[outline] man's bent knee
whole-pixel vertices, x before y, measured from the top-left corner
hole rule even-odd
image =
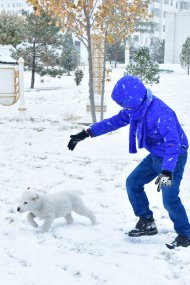
[[[126,180],[126,186],[127,192],[134,191],[135,191],[135,189],[139,188],[137,184],[137,180],[133,175],[129,175]]]

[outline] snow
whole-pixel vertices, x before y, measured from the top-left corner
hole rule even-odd
[[[0,106],[0,118],[1,140],[0,148],[1,158],[1,177],[0,184],[1,188],[0,205],[1,212],[0,219],[1,228],[0,237],[0,285],[59,285],[63,284],[72,285],[110,285],[123,284],[134,285],[138,284],[145,285],[170,284],[174,285],[189,284],[190,248],[178,248],[172,251],[166,248],[165,243],[172,241],[176,236],[171,222],[162,204],[161,193],[157,192],[154,182],[150,183],[146,188],[159,232],[155,237],[129,238],[125,233],[135,226],[137,220],[132,211],[125,189],[125,180],[128,175],[147,153],[144,149],[135,154],[128,154],[128,126],[119,130],[93,139],[89,138],[77,145],[72,153],[67,148],[70,135],[76,133],[85,128],[84,123],[90,122],[90,116],[86,114],[85,107],[88,95],[87,75],[84,79],[81,86],[76,87],[72,76],[64,76],[60,79],[45,78],[43,82],[37,77],[36,87],[32,92],[29,88],[30,75],[26,72],[26,104],[27,110],[25,114],[18,114],[18,105],[10,107]],[[26,219],[26,215],[17,213],[16,209],[23,191],[28,187],[47,193],[51,193],[61,190],[82,190],[85,194],[83,198],[89,208],[93,210],[99,223],[93,227],[87,218],[75,215],[73,224],[68,226],[62,218],[55,220],[49,232],[44,234],[39,233],[39,229],[31,228]],[[151,87],[155,95],[161,98],[175,110],[190,141],[189,111],[190,105],[190,79],[179,66],[169,66],[175,72],[161,74],[160,84]],[[108,110],[106,117],[112,116],[120,110],[118,105],[110,99],[111,90],[116,82],[123,74],[124,68],[121,66],[112,72],[112,81],[106,84]],[[188,160],[181,187],[181,197],[190,218],[190,198],[189,179],[190,163]],[[87,74],[87,68],[83,71]]]
[[[0,63],[11,63],[15,64],[16,62],[11,56],[12,52],[15,51],[16,51],[14,47],[11,45],[0,45]]]
[[[12,57],[8,56],[0,56],[0,63],[12,63],[16,64],[17,63],[16,60],[15,61]]]

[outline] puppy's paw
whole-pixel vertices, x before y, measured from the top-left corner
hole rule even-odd
[[[31,223],[31,226],[37,228],[38,228],[38,225],[35,221]]]
[[[92,222],[92,225],[97,225],[101,223],[99,222],[96,220]]]
[[[92,225],[96,225],[98,223],[94,214],[91,214],[90,218]]]
[[[47,233],[49,230],[49,228],[46,228],[42,227],[39,232],[42,233]]]
[[[29,212],[27,215],[27,219],[31,226],[36,228],[37,226],[38,228],[38,225],[35,220],[34,221],[35,215],[33,213]]]

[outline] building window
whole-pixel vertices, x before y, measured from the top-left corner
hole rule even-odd
[[[74,45],[75,43],[75,47],[78,53],[80,54],[81,46],[81,45],[80,41],[75,41]]]
[[[160,24],[156,23],[154,25],[154,30],[158,32],[160,31]]]
[[[164,4],[168,5],[169,4],[169,0],[164,0]]]
[[[134,36],[133,37],[133,41],[137,43],[139,42],[139,37],[140,36],[136,35]]]
[[[155,43],[159,41],[160,39],[157,37],[152,37],[152,42]]]
[[[166,18],[166,13],[168,12],[164,11],[163,13],[163,17]]]
[[[166,26],[164,24],[163,26],[163,32],[167,31],[166,30]]]
[[[183,0],[180,4],[180,9],[184,10],[188,10],[189,8],[189,3],[184,1]]]
[[[171,6],[173,6],[173,0],[171,0]]]
[[[156,8],[155,9],[154,8],[152,12],[153,16],[158,17],[162,16],[161,15],[161,10]]]

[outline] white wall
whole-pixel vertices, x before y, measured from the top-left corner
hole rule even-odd
[[[150,43],[152,38],[156,38],[160,40],[165,40],[166,35],[166,31],[165,33],[167,23],[166,22],[166,13],[169,12],[174,12],[172,13],[190,11],[190,0],[154,0],[150,2],[149,7],[149,11],[152,15],[151,21],[155,24],[154,31],[154,33],[148,34],[141,34],[139,38],[139,43],[137,43],[141,46],[146,45],[144,46],[149,46]]]
[[[75,37],[74,33],[73,35],[73,40],[76,46],[76,41],[78,44],[79,42],[79,46],[77,45],[76,47],[78,52],[79,52],[80,56],[80,61],[81,65],[88,65],[88,54],[87,49],[83,43],[79,41],[79,39]]]
[[[81,60],[81,64],[84,65],[88,65],[88,54],[87,49],[81,41],[81,55],[80,53]]]
[[[166,20],[166,30],[165,51],[165,57],[164,62],[172,64],[173,63],[175,64],[180,63],[180,54],[182,49],[182,45],[186,42],[187,37],[190,37],[190,12],[180,12],[178,13],[167,13]]]

